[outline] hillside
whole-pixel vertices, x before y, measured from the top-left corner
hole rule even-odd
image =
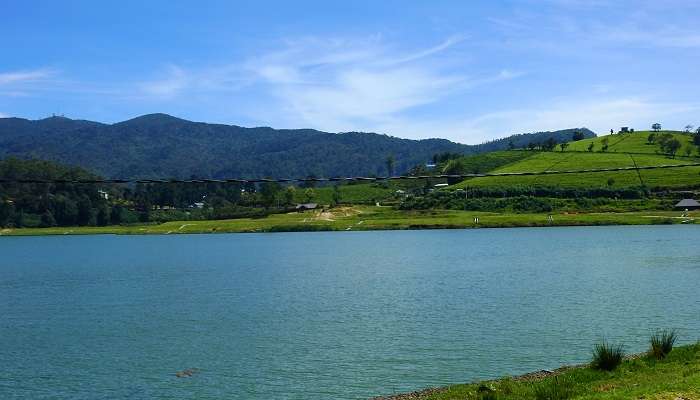
[[[517,172],[567,171],[594,169],[636,167],[700,163],[696,146],[692,146],[692,136],[681,132],[670,133],[683,145],[675,157],[663,154],[657,144],[648,144],[647,138],[650,132],[637,132],[628,134],[607,136],[573,142],[563,152],[559,147],[554,151],[549,152],[518,150],[513,152],[523,154],[521,159],[501,165],[488,171],[494,173]],[[468,179],[450,188],[477,187],[498,187],[517,186],[579,188],[590,187],[603,187],[620,188],[646,186],[652,188],[673,188],[696,187],[700,184],[700,166],[687,168],[589,173],[556,175],[488,177]],[[608,149],[604,153],[601,149],[607,139]],[[691,156],[686,156],[685,148],[692,148]],[[466,157],[464,163],[468,163],[471,157]],[[593,144],[593,151],[587,150]]]
[[[247,128],[231,125],[211,124],[189,121],[162,114],[151,114],[111,125],[94,122],[57,117],[34,121],[16,118],[0,118],[0,159],[10,156],[44,159],[86,168],[107,177],[134,178],[192,177],[267,177],[385,175],[387,171],[386,160],[391,155],[395,160],[394,171],[401,174],[416,165],[425,163],[438,153],[474,154],[479,152],[506,149],[511,141],[539,140],[552,136],[559,140],[569,140],[574,130],[519,135],[480,145],[464,145],[440,139],[410,140],[372,133],[352,132],[336,134],[309,129],[275,129],[267,127]],[[593,133],[585,129],[585,137],[592,137]]]

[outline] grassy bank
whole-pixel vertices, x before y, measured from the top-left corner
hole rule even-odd
[[[343,231],[421,229],[445,228],[449,229],[470,228],[557,226],[620,225],[674,224],[683,222],[679,212],[659,211],[652,211],[617,213],[553,213],[551,222],[547,214],[491,213],[470,211],[438,210],[401,211],[389,207],[339,207],[323,212],[319,211],[302,213],[276,214],[261,218],[246,218],[227,220],[187,221],[176,221],[159,224],[125,225],[98,227],[67,227],[4,229],[0,230],[0,235],[52,235],[75,234],[158,234],[203,233],[265,232],[298,231]],[[693,212],[691,223],[698,223],[699,212]],[[478,224],[473,223],[475,216],[479,218]]]
[[[547,371],[524,376],[479,383],[457,385],[415,393],[388,397],[384,399],[443,400],[475,400],[496,399],[501,400],[554,399],[620,399],[695,400],[700,399],[700,343],[692,345],[680,346],[672,350],[665,359],[658,360],[649,354],[626,360],[611,372],[597,370],[589,366],[566,368],[551,372]]]

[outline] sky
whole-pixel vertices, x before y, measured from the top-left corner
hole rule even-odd
[[[331,132],[368,131],[413,139],[437,137],[472,144],[516,133],[584,127],[603,133],[626,125],[641,130],[658,121],[671,130],[700,124],[700,29],[697,24],[700,0],[637,1],[609,0],[417,1],[303,1],[127,1],[64,1],[2,0],[0,14],[0,117],[44,118],[53,115],[111,123],[158,111],[194,121],[281,128],[313,128]]]

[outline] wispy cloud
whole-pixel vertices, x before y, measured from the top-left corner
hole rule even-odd
[[[161,98],[171,98],[177,95],[190,84],[191,79],[183,69],[174,65],[169,65],[164,73],[164,77],[139,84],[141,90],[144,94]]]
[[[467,139],[466,135],[468,131],[468,138],[480,140],[516,133],[552,130],[576,127],[586,127],[604,135],[610,129],[617,129],[621,126],[630,126],[639,129],[649,128],[653,122],[665,121],[672,125],[675,121],[678,130],[685,123],[682,119],[690,113],[700,111],[700,102],[691,103],[658,101],[653,99],[640,97],[627,97],[621,98],[609,97],[600,99],[594,98],[573,102],[565,100],[544,103],[538,106],[519,109],[511,109],[488,113],[463,121],[452,127],[452,136],[459,135],[460,128],[463,133],[462,139]]]
[[[38,69],[34,70],[25,70],[4,72],[0,72],[0,85],[5,85],[26,83],[30,83],[44,80],[55,75],[55,71],[48,69]]]
[[[144,97],[167,102],[199,95],[204,98],[213,94],[229,94],[233,97],[255,92],[251,101],[260,103],[251,108],[252,119],[279,126],[308,127],[332,131],[374,130],[416,108],[441,101],[456,93],[464,92],[478,86],[519,77],[521,73],[505,69],[488,73],[466,74],[462,65],[464,55],[458,47],[466,40],[464,36],[451,36],[436,44],[422,49],[399,49],[386,42],[380,34],[359,38],[330,38],[308,37],[284,40],[276,50],[253,55],[245,60],[224,65],[199,68],[187,68],[176,65],[168,65],[158,78],[138,84],[138,92]]]
[[[450,54],[465,39],[461,36],[452,36],[434,46],[423,49],[404,51],[390,47],[378,37],[370,37],[363,40],[320,39],[313,38],[291,42],[283,49],[251,60],[246,65],[257,79],[256,83],[276,97],[286,120],[281,123],[308,126],[331,131],[364,130],[374,130],[418,107],[438,102],[456,93],[466,91],[476,86],[518,77],[519,73],[503,70],[488,76],[471,76],[463,70],[454,70],[449,62],[463,54]]]

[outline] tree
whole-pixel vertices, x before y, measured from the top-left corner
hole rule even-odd
[[[386,160],[386,164],[388,176],[393,176],[394,172],[395,162],[394,156],[393,155],[389,155]]]
[[[685,126],[684,130],[686,133],[690,133],[692,131],[693,127],[693,125],[689,124]]]
[[[589,152],[593,152],[595,145],[592,141],[587,148],[587,149]]]
[[[653,144],[655,142],[656,138],[656,133],[650,133],[647,138],[648,145],[649,144]]]
[[[12,203],[3,199],[0,199],[0,227],[5,227],[10,225],[10,223],[14,218],[14,207]]]
[[[25,226],[25,217],[24,210],[22,209],[20,209],[15,218],[15,224],[14,222],[15,227],[20,228],[24,226]]]
[[[612,178],[608,178],[607,183],[608,186],[611,187],[615,184],[615,182],[614,178],[610,177]]]
[[[698,128],[698,130],[693,136],[693,144],[697,146],[700,146],[700,128]]]
[[[465,170],[465,166],[461,159],[454,159],[453,160],[449,160],[443,169],[442,173],[446,175],[460,175],[464,174]],[[460,182],[463,178],[448,178],[448,184],[454,184]]]
[[[339,185],[334,185],[333,188],[333,203],[334,205],[338,205],[341,201],[341,194],[339,189]]]
[[[295,195],[296,189],[294,186],[287,186],[284,191],[284,201],[285,205],[290,205],[293,203]]]
[[[608,149],[609,139],[606,137],[601,140],[602,148],[601,146],[601,150],[602,152],[606,152]]]
[[[276,182],[264,182],[262,185],[261,192],[263,203],[266,208],[269,208],[273,206],[275,202],[277,194],[280,189],[280,185]]]
[[[122,206],[120,205],[116,205],[111,209],[110,216],[110,223],[113,225],[118,225],[122,223],[124,210]]]
[[[530,151],[535,150],[538,145],[534,142],[530,141],[532,142],[529,142],[527,146]]]
[[[305,203],[309,203],[315,198],[316,194],[313,188],[306,188],[304,191],[304,197]]]
[[[82,226],[89,225],[95,225],[95,213],[90,200],[85,194],[79,198],[77,205],[78,211],[77,221],[78,225]]]
[[[46,210],[41,216],[40,222],[40,226],[43,227],[51,227],[56,226],[56,221],[54,218],[53,214],[48,210]]]
[[[686,156],[686,157],[690,157],[693,151],[693,148],[689,146],[686,146],[684,151]]]
[[[666,143],[666,149],[668,154],[675,158],[677,151],[681,148],[682,144],[681,143],[678,139],[674,138],[673,138]]]
[[[508,150],[513,150],[515,149],[515,145],[513,141],[511,139],[508,144]]]
[[[579,141],[585,139],[585,136],[583,132],[579,130],[576,130],[573,135],[572,139],[574,140],[572,141]]]
[[[562,153],[563,151],[564,153],[565,149],[569,146],[569,143],[564,142],[559,145]]]
[[[110,212],[107,206],[108,205],[101,205],[98,209],[97,213],[96,220],[98,226],[104,226],[109,225],[111,219],[110,216]]]
[[[552,137],[551,137],[547,139],[542,146],[545,151],[552,151],[556,147],[557,141]]]
[[[661,129],[661,124],[659,123],[656,123],[652,124],[652,130],[656,132],[660,131]]]

